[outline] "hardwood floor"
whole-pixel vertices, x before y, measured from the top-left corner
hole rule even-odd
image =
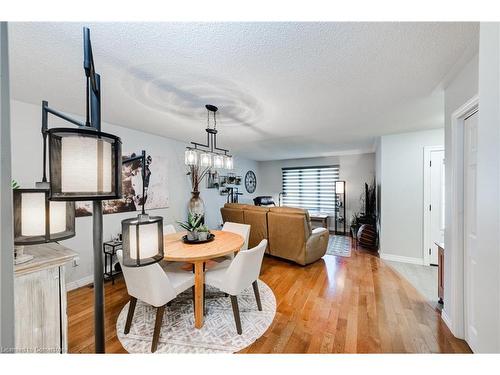
[[[368,252],[353,250],[351,258],[327,256],[314,264],[304,267],[266,256],[263,263],[261,279],[269,285],[276,295],[277,311],[274,321],[265,334],[250,346],[244,349],[241,353],[467,353],[471,351],[465,342],[454,337],[441,319],[439,313],[411,285],[377,257]],[[93,292],[89,286],[68,292],[69,352],[75,353],[79,352],[86,353],[93,351]],[[112,285],[108,282],[105,287],[106,353],[125,353],[115,334],[116,317],[128,300],[124,280],[120,278]]]

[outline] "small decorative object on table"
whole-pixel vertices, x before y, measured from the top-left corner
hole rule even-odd
[[[199,227],[198,232],[198,237],[199,241],[206,241],[208,238],[210,234],[210,232],[207,226],[205,225],[203,225]]]
[[[187,236],[186,238],[190,241],[197,241],[198,239],[198,230],[202,224],[202,222],[203,216],[201,215],[195,214],[190,212],[189,214],[188,212],[188,220],[185,222],[177,222],[181,227],[187,231]]]
[[[198,239],[194,240],[190,240],[187,235],[184,235],[182,238],[183,242],[189,244],[200,244],[212,241],[215,237],[215,235],[211,233],[206,233],[206,236],[202,238],[203,237],[198,237]]]

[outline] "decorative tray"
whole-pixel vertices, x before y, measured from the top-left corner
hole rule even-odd
[[[185,234],[182,238],[183,242],[189,244],[200,244],[209,242],[214,240],[215,236],[213,233],[209,233],[209,234],[206,240],[189,240]]]

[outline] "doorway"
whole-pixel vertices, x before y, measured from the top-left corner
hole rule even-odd
[[[445,154],[443,146],[430,146],[424,148],[424,244],[423,248],[424,260],[424,265],[438,265],[438,251],[436,243],[444,244],[445,218]]]

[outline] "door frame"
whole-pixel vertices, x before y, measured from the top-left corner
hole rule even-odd
[[[448,220],[449,228],[445,228],[445,286],[449,284],[449,290],[445,288],[445,303],[442,313],[443,318],[454,335],[458,338],[465,339],[465,310],[464,259],[465,255],[464,242],[464,120],[479,109],[479,96],[475,95],[451,115],[451,134],[450,161],[445,161],[449,171],[449,189],[450,207]]]
[[[430,190],[430,177],[431,171],[430,167],[431,153],[434,151],[445,151],[444,146],[424,146],[424,151],[423,149],[424,156],[423,160],[424,164],[424,193],[423,208],[424,216],[423,239],[423,255],[424,265],[430,266],[430,258],[427,245],[429,239],[430,221],[431,214],[428,208],[430,204],[430,198],[431,194]]]

